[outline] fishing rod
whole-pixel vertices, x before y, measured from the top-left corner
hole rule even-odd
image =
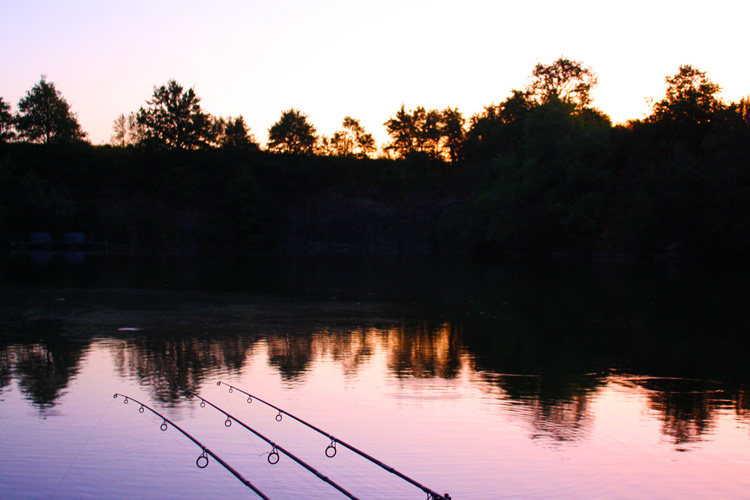
[[[310,465],[279,445],[273,442],[263,435],[247,425],[243,422],[216,405],[204,398],[184,388],[178,386],[178,389],[182,390],[188,398],[194,396],[201,401],[200,406],[203,407],[207,404],[225,415],[226,419],[224,423],[226,427],[230,427],[234,421],[272,446],[272,450],[268,455],[267,459],[271,466],[279,462],[279,451],[283,453],[316,476],[321,480],[327,483],[347,497],[353,500],[359,499],[345,489]]]
[[[144,409],[147,409],[159,417],[163,419],[160,429],[165,432],[168,428],[168,424],[171,425],[195,444],[201,448],[202,452],[200,456],[196,459],[196,466],[202,469],[207,467],[209,462],[208,455],[212,457],[221,465],[231,473],[241,482],[253,491],[260,497],[265,500],[271,499],[258,489],[249,481],[227,463],[180,427],[155,410],[135,399],[119,393],[115,393],[113,398],[124,397],[124,404],[128,404],[130,400],[140,405],[139,409],[139,413],[144,413]]]
[[[333,458],[336,454],[336,445],[339,444],[402,479],[419,488],[428,495],[427,500],[451,500],[450,494],[441,495],[395,469],[366,453],[343,441],[333,436],[319,428],[280,408],[264,400],[230,384],[218,381],[217,386],[226,385],[230,393],[235,390],[248,396],[247,403],[250,404],[254,399],[272,408],[278,412],[275,418],[277,422],[281,421],[284,414],[300,423],[330,439],[332,441],[325,450],[326,457]]]

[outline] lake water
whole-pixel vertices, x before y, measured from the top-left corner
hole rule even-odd
[[[330,440],[286,416],[277,422],[277,411],[217,383],[232,384],[303,419],[380,460],[428,488],[455,499],[661,499],[750,498],[750,366],[750,284],[748,268],[684,263],[480,263],[448,258],[378,258],[122,257],[73,254],[8,255],[0,259],[0,499],[170,499],[259,498],[212,458],[204,470],[195,466],[202,450],[171,425],[161,432],[162,417],[138,409],[143,402],[198,440],[271,499],[325,499],[346,497],[283,454],[274,466],[267,461],[274,447],[236,422],[240,420],[361,499],[425,499],[426,493],[339,445],[334,459],[324,456]],[[228,428],[223,413],[184,396],[178,386],[194,391],[235,418]]]

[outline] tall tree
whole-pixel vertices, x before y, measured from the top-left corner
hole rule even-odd
[[[721,90],[720,86],[707,78],[706,73],[690,65],[681,65],[678,73],[670,77],[666,77],[667,89],[665,97],[661,100],[655,103],[651,114],[646,120],[650,122],[699,125],[709,123],[717,111],[721,110],[724,106],[717,95]]]
[[[326,156],[339,156],[354,157],[354,143],[352,138],[345,132],[341,130],[337,130],[330,138],[324,135],[319,136],[314,148],[315,155]]]
[[[131,146],[136,144],[139,142],[140,134],[140,128],[138,124],[136,114],[131,112],[127,117],[123,114],[119,115],[113,122],[113,134],[110,140],[110,144],[114,146],[121,147]]]
[[[485,241],[505,250],[541,251],[581,249],[589,250],[589,246],[600,232],[607,216],[616,180],[610,169],[612,154],[610,135],[611,123],[606,116],[594,110],[577,110],[575,104],[553,97],[548,101],[533,107],[523,121],[520,135],[516,136],[518,145],[513,147],[507,145],[492,157],[490,171],[496,176],[489,189],[477,197],[476,205],[478,221],[486,217]]]
[[[458,158],[458,151],[464,135],[463,127],[464,121],[459,111],[455,109],[448,108],[442,112],[437,110],[427,110],[423,107],[418,107],[411,111],[406,111],[403,104],[400,110],[384,124],[391,139],[391,143],[385,149],[395,151],[401,158],[416,153],[423,154],[435,159],[452,160]]]
[[[137,116],[137,121],[141,134],[139,144],[164,148],[189,149],[198,149],[207,147],[215,140],[211,117],[201,109],[200,100],[192,88],[185,90],[176,80],[169,80],[166,85],[155,87],[152,99],[147,101],[148,106],[139,110]]]
[[[342,122],[343,130],[336,131],[330,138],[322,137],[319,146],[320,150],[324,154],[335,156],[353,156],[361,158],[366,158],[376,150],[375,143],[373,136],[365,131],[359,121],[347,115]]]
[[[290,109],[283,112],[279,120],[269,130],[269,134],[268,149],[272,151],[295,154],[307,154],[312,153],[316,140],[316,130],[314,126],[307,121],[309,117],[294,109]]]
[[[13,118],[10,112],[10,105],[4,101],[2,97],[0,97],[0,143],[9,141],[15,139],[15,133],[13,129]]]
[[[447,108],[442,111],[442,123],[441,130],[444,143],[444,148],[447,152],[447,156],[451,163],[456,163],[459,159],[461,155],[461,149],[464,141],[465,135],[464,125],[465,121],[460,111],[456,108]]]
[[[529,93],[542,102],[546,102],[553,98],[566,102],[574,103],[578,108],[589,106],[592,100],[591,91],[597,82],[597,77],[590,68],[584,68],[581,62],[562,57],[549,65],[538,63],[532,73],[532,80],[528,88]]]
[[[511,96],[498,105],[486,106],[483,112],[473,115],[463,145],[463,154],[466,159],[475,160],[489,159],[502,150],[508,151],[517,149],[520,145],[523,132],[523,124],[531,109],[539,104],[532,100],[527,92],[517,90],[513,90]]]
[[[389,119],[385,124],[388,134],[393,138],[387,149],[395,151],[399,156],[404,157],[414,153],[421,153],[433,157],[439,157],[440,141],[442,136],[441,127],[442,116],[440,112],[436,110],[427,111],[424,107],[418,107],[410,112],[406,111],[403,104],[395,117]]]
[[[367,157],[376,150],[375,141],[372,134],[366,132],[357,119],[348,116],[343,119],[342,125],[344,129],[353,139],[355,146],[354,154],[359,157]]]
[[[739,102],[734,104],[734,109],[738,116],[746,125],[750,126],[750,97],[743,97]]]
[[[114,146],[121,147],[126,147],[127,131],[127,119],[124,114],[120,114],[113,122],[113,133],[110,139],[110,144]]]
[[[412,114],[406,111],[403,103],[401,107],[397,112],[396,115],[384,123],[388,134],[391,138],[390,144],[386,146],[386,150],[393,151],[403,157],[415,151],[415,140],[416,130]]]
[[[55,87],[54,83],[46,81],[46,77],[42,76],[39,82],[34,85],[18,103],[18,111],[15,117],[15,128],[21,138],[30,142],[53,143],[68,143],[84,140],[86,135],[82,130],[77,120],[77,116],[70,110],[70,106]]]
[[[433,158],[441,158],[441,140],[443,136],[443,130],[442,115],[440,111],[436,110],[426,110],[419,106],[414,112],[414,116],[417,133],[417,145],[420,152],[424,153]]]
[[[243,150],[258,149],[259,147],[254,137],[250,132],[249,128],[244,120],[243,115],[236,118],[229,118],[226,120],[222,120],[222,129],[219,135],[219,145],[224,149]]]

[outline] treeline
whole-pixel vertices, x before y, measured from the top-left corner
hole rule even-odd
[[[750,100],[728,103],[719,98],[720,87],[689,64],[667,79],[667,91],[645,119],[616,125],[590,101],[597,76],[578,62],[562,58],[549,65],[537,64],[528,86],[466,120],[458,110],[401,109],[385,123],[391,142],[379,148],[355,118],[345,117],[341,130],[328,137],[318,136],[308,117],[296,110],[287,110],[270,129],[266,149],[257,143],[241,117],[215,118],[202,110],[195,92],[172,81],[156,89],[144,108],[115,120],[113,146],[90,146],[65,100],[44,78],[20,102],[15,116],[0,98],[0,137],[4,144],[0,158],[0,220],[4,240],[26,238],[30,231],[80,231],[113,244],[267,249],[367,251],[454,251],[493,254],[657,255],[746,257],[750,248]],[[32,116],[45,110],[57,110],[59,120]]]

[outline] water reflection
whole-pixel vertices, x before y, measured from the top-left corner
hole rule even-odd
[[[10,385],[12,381],[12,374],[11,370],[12,366],[12,356],[7,346],[4,348],[0,348],[0,395],[4,388]]]
[[[463,349],[459,329],[450,324],[443,324],[432,326],[423,324],[412,327],[399,326],[385,332],[384,339],[385,345],[389,355],[389,369],[399,377],[405,377],[428,378],[437,377],[449,379],[455,377],[461,365],[460,355]]]
[[[592,423],[593,417],[590,409],[592,400],[597,394],[597,388],[605,386],[607,381],[605,377],[581,377],[578,384],[550,384],[546,383],[550,378],[542,375],[539,379],[538,393],[529,394],[524,398],[531,410],[531,422],[535,431],[532,437],[536,439],[542,439],[556,443],[564,443],[576,441],[584,437]]]
[[[132,340],[112,345],[114,365],[117,371],[121,376],[137,378],[142,385],[149,387],[155,399],[165,403],[173,403],[180,398],[181,393],[177,388],[182,387],[191,391],[197,391],[201,383],[207,378],[226,374],[239,373],[245,364],[255,342],[252,337],[234,337],[233,338],[185,339],[168,339],[137,341]]]
[[[359,327],[350,330],[334,329],[326,329],[321,334],[315,336],[317,340],[315,344],[316,356],[323,358],[330,358],[336,362],[346,377],[354,377],[358,372],[360,366],[369,361],[377,349],[375,338],[380,330],[363,327]]]
[[[251,358],[262,350],[268,358],[264,361],[286,381],[298,380],[320,363],[333,361],[346,376],[353,377],[379,359],[384,373],[396,379],[442,379],[450,381],[467,372],[469,378],[495,388],[492,392],[498,400],[507,404],[531,426],[531,439],[564,445],[585,439],[593,425],[592,405],[605,386],[616,384],[645,397],[651,409],[662,423],[661,433],[680,450],[713,432],[719,414],[733,412],[739,419],[746,419],[750,413],[750,401],[742,387],[714,381],[617,375],[615,371],[584,374],[560,369],[559,364],[538,367],[536,358],[527,364],[517,359],[512,366],[522,373],[508,374],[501,370],[487,370],[487,352],[471,352],[463,342],[462,329],[450,323],[412,325],[402,323],[385,327],[325,328],[310,334],[157,339],[136,337],[108,343],[116,372],[122,377],[134,378],[160,402],[173,406],[180,398],[177,385],[196,392],[206,380],[241,373]],[[0,384],[5,388],[15,380],[24,397],[42,412],[54,406],[81,368],[81,363],[92,342],[72,342],[58,338],[34,343],[10,343],[0,346]]]
[[[622,385],[639,389],[645,393],[651,409],[658,414],[662,425],[662,434],[680,449],[689,444],[700,442],[704,436],[712,434],[715,427],[717,417],[722,411],[734,409],[737,416],[741,418],[746,415],[747,409],[742,406],[748,404],[744,397],[744,391],[733,391],[719,382],[706,380],[648,377],[629,377],[616,380]]]
[[[60,339],[43,343],[0,345],[0,389],[8,386],[15,378],[21,391],[32,404],[42,412],[54,406],[56,402],[64,393],[69,383],[77,374],[80,370],[80,363],[86,352],[87,344],[72,343]]]
[[[266,364],[286,382],[303,382],[319,363],[333,362],[346,377],[355,378],[374,363],[382,363],[382,375],[398,381],[436,381],[459,384],[464,373],[530,424],[532,438],[565,445],[585,439],[592,426],[592,407],[606,386],[616,384],[645,397],[651,411],[660,418],[662,435],[677,447],[699,442],[714,431],[718,417],[728,412],[746,420],[750,415],[748,348],[748,270],[697,270],[682,272],[673,267],[639,268],[623,266],[489,265],[461,262],[369,262],[362,266],[355,262],[268,262],[249,259],[196,259],[161,257],[155,260],[86,258],[85,262],[63,265],[57,255],[51,262],[19,264],[17,260],[0,267],[0,390],[6,391],[15,381],[25,398],[39,410],[55,406],[77,374],[94,338],[117,338],[110,346],[118,375],[136,380],[161,403],[176,404],[178,384],[194,391],[207,379],[241,373],[262,346]],[[143,331],[117,333],[120,327],[137,327]]]
[[[279,370],[279,371],[286,380],[292,380],[296,379],[306,372],[313,358],[313,348],[314,340],[313,336],[307,335],[280,335],[267,338],[269,349],[269,364]]]
[[[294,380],[304,375],[313,362],[329,357],[337,363],[346,374],[355,376],[362,364],[369,361],[376,351],[387,352],[387,367],[389,372],[400,378],[414,377],[419,378],[429,378],[436,377],[449,379],[455,377],[462,363],[460,355],[463,351],[459,329],[448,323],[436,325],[396,325],[389,328],[366,327],[347,330],[328,328],[311,335],[276,335],[268,337],[269,363],[280,371],[285,379]]]

